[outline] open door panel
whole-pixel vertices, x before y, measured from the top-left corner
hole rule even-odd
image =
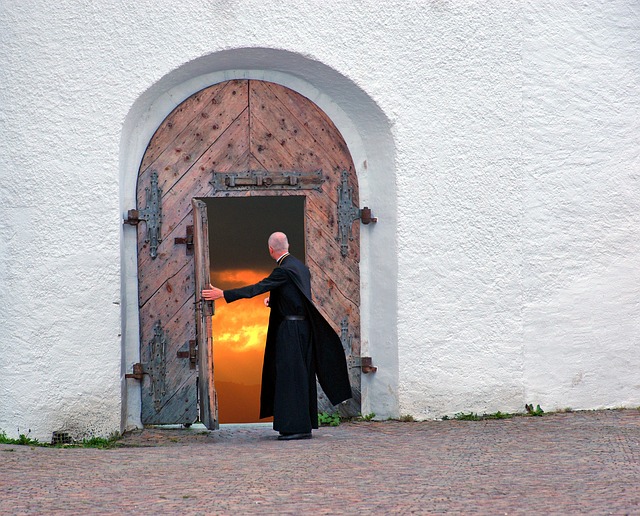
[[[211,323],[211,317],[213,313],[213,303],[202,300],[201,291],[210,285],[208,222],[206,204],[201,200],[193,199],[194,243],[196,322],[197,345],[198,351],[198,388],[200,404],[200,420],[208,429],[216,430],[219,426],[217,398],[214,383],[213,354],[213,341]]]

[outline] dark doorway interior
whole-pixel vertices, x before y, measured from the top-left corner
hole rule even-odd
[[[275,265],[268,252],[267,241],[270,234],[276,231],[282,231],[288,235],[291,253],[304,261],[305,257],[304,196],[205,198],[209,224],[210,266],[212,283],[223,289],[254,283],[267,276]],[[266,294],[250,300],[243,300],[228,305],[223,302],[216,302],[216,313],[213,317],[213,340],[214,380],[218,398],[220,423],[249,423],[259,421],[259,398],[262,364],[269,311],[263,304]]]

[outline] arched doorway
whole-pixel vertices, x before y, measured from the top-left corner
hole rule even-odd
[[[192,423],[198,416],[198,355],[200,362],[200,384],[212,381],[208,391],[215,398],[215,378],[203,378],[202,368],[212,371],[212,364],[202,364],[212,355],[204,352],[202,343],[197,351],[196,320],[202,305],[196,302],[195,258],[203,259],[192,246],[194,219],[191,202],[197,198],[259,196],[304,196],[307,263],[312,271],[314,299],[319,309],[341,334],[349,361],[354,399],[339,409],[346,414],[355,415],[360,411],[360,334],[359,227],[353,224],[358,198],[358,185],[353,163],[345,142],[331,120],[310,100],[281,85],[257,80],[233,80],[211,86],[193,95],[177,107],[162,123],[151,140],[140,166],[137,189],[137,215],[144,223],[138,224],[138,264],[142,398],[142,424]],[[330,409],[321,396],[320,410]],[[215,426],[217,419],[212,414],[209,426]],[[215,413],[215,399],[211,399],[211,409]]]

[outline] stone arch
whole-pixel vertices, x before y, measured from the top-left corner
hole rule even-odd
[[[371,356],[378,370],[374,375],[364,375],[362,382],[362,412],[385,417],[398,415],[398,391],[397,308],[396,281],[398,257],[396,235],[396,197],[395,154],[390,121],[374,100],[351,80],[330,67],[301,55],[281,50],[260,48],[242,48],[222,51],[199,58],[186,64],[161,78],[140,96],[132,106],[124,122],[120,147],[120,206],[123,216],[136,205],[136,183],[140,161],[154,132],[168,114],[187,97],[209,85],[231,79],[257,79],[281,84],[309,98],[327,114],[342,134],[352,155],[360,187],[360,204],[370,206],[381,222],[361,231],[361,324],[363,356]],[[140,387],[124,376],[139,359],[139,335],[137,298],[136,233],[134,228],[123,226],[121,237],[122,381],[122,429],[140,426]]]

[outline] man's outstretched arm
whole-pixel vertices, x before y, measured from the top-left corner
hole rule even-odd
[[[224,291],[211,285],[209,289],[202,290],[202,297],[206,300],[210,300],[214,301],[224,297],[227,302],[232,302],[238,299],[249,298],[265,293],[284,284],[287,280],[286,273],[280,268],[276,268],[268,277],[255,284],[233,289],[228,289]]]

